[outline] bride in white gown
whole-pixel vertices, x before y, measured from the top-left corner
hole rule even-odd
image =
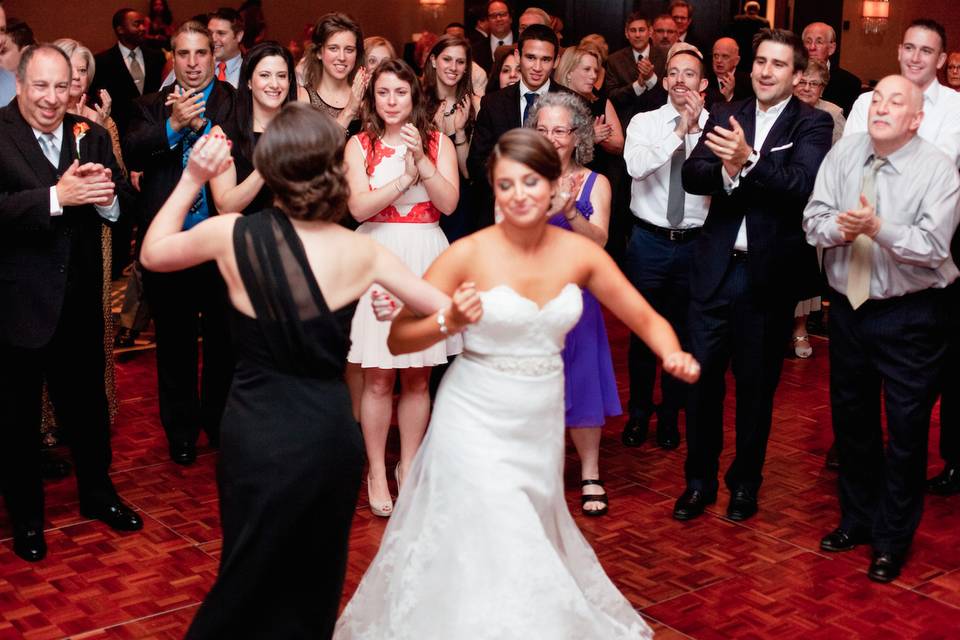
[[[463,355],[450,367],[440,387],[426,438],[407,476],[376,556],[336,626],[334,638],[382,640],[631,639],[652,637],[652,631],[608,578],[568,511],[563,492],[564,414],[562,350],[566,333],[578,320],[583,303],[579,286],[586,286],[662,357],[667,371],[686,381],[695,381],[700,369],[690,355],[682,352],[670,326],[640,296],[601,249],[580,236],[546,224],[552,194],[557,191],[561,167],[553,146],[531,129],[507,132],[494,148],[491,178],[502,223],[459,241],[438,258],[424,278],[454,297],[446,314],[417,318],[405,311],[394,321],[389,344],[394,352],[416,351],[466,326]],[[569,200],[570,194],[558,193],[559,201]]]

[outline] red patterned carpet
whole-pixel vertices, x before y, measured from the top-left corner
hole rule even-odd
[[[847,554],[827,555],[818,551],[818,539],[838,522],[834,477],[821,466],[830,438],[826,342],[816,339],[811,361],[787,360],[779,392],[758,516],[741,525],[725,520],[726,494],[704,518],[684,524],[670,518],[673,501],[682,489],[683,449],[665,453],[650,445],[628,450],[618,443],[622,419],[614,421],[604,434],[602,463],[611,499],[611,515],[595,520],[579,516],[576,458],[569,447],[568,501],[609,574],[662,638],[960,638],[960,498],[929,497],[911,557],[900,580],[883,587],[866,579],[869,551],[865,546]],[[215,454],[202,446],[197,464],[186,469],[169,462],[157,416],[153,352],[148,351],[118,365],[121,411],[114,438],[114,478],[121,495],[144,515],[144,531],[121,535],[79,516],[73,479],[47,485],[48,559],[33,565],[13,555],[7,514],[0,512],[0,639],[170,639],[181,638],[216,573],[220,545],[214,472]],[[375,551],[386,522],[371,515],[363,497],[356,513],[345,599],[352,592]],[[625,393],[625,332],[621,324],[609,324],[622,389]],[[930,473],[940,470],[935,444],[939,425],[935,423],[931,433]],[[396,458],[397,442],[394,432],[389,450]],[[726,462],[733,442],[728,432]]]

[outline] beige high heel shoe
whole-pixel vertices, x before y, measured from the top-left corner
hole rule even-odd
[[[375,516],[382,517],[388,517],[392,514],[393,506],[392,498],[388,496],[387,502],[376,503],[370,494],[371,480],[369,474],[367,477],[367,488],[369,507],[371,511]]]

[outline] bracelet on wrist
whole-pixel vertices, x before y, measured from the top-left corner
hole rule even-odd
[[[436,319],[439,329],[440,333],[444,336],[449,336],[449,330],[446,324],[445,309],[442,309],[437,312]]]
[[[394,186],[398,193],[402,195],[406,192],[406,189],[401,187],[400,185],[401,179],[398,178],[394,183]]]

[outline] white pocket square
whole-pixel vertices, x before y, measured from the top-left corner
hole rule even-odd
[[[793,146],[793,142],[790,142],[790,143],[770,149],[769,153],[771,153],[791,148]]]

